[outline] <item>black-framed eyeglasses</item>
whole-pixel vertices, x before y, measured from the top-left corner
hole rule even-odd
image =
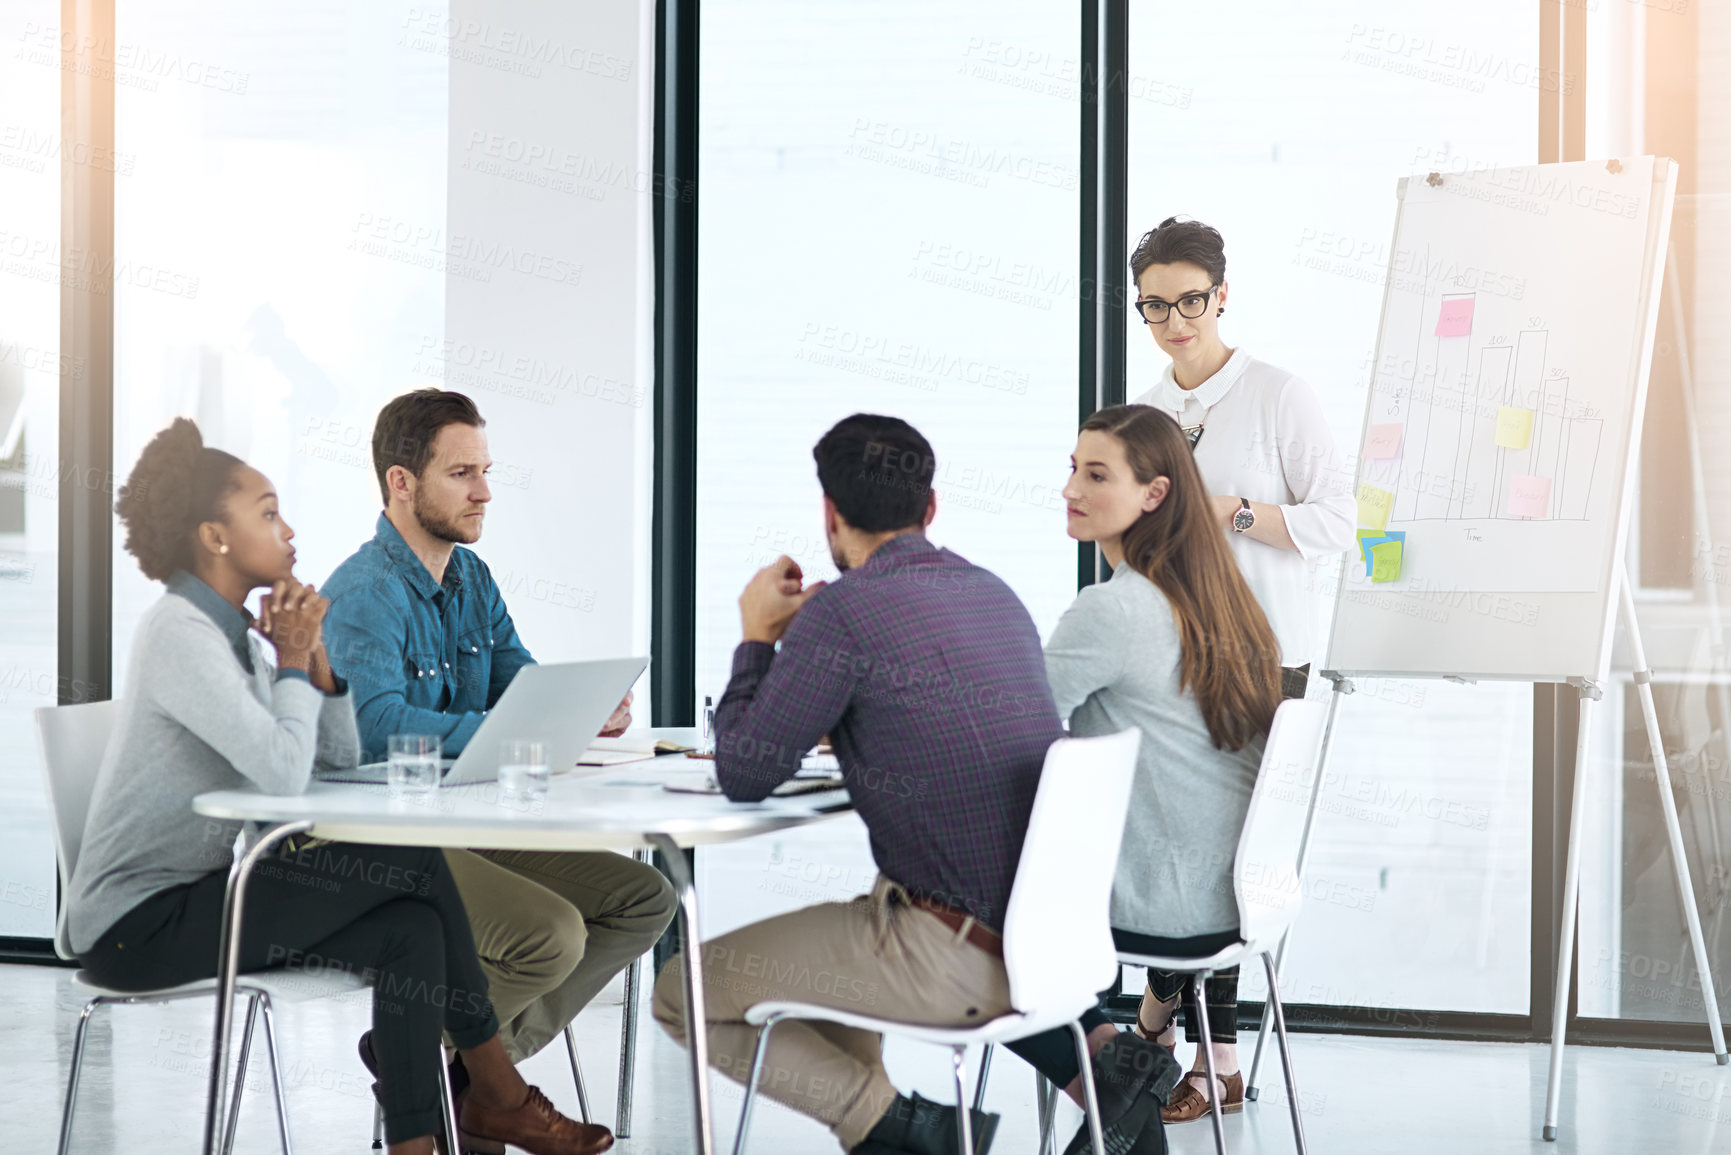
[[[1180,316],[1187,319],[1197,319],[1206,312],[1210,296],[1221,287],[1217,284],[1202,293],[1192,293],[1181,296],[1175,304],[1157,298],[1139,299],[1134,303],[1147,324],[1161,324],[1167,321],[1174,304]]]

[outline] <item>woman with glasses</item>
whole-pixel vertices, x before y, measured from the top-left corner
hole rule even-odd
[[[1171,360],[1156,385],[1135,399],[1175,417],[1190,443],[1218,523],[1280,646],[1283,696],[1303,697],[1316,641],[1316,620],[1328,582],[1316,562],[1353,547],[1356,510],[1351,492],[1352,464],[1339,456],[1319,401],[1310,387],[1289,372],[1227,345],[1218,330],[1228,294],[1223,238],[1217,230],[1200,222],[1172,217],[1141,237],[1130,258],[1137,308],[1157,347]],[[1236,1055],[1236,970],[1208,979],[1206,991],[1221,1101],[1226,1112],[1242,1109],[1243,1086]],[[1152,971],[1139,1016],[1138,1031],[1169,1046],[1175,1045],[1174,1010],[1182,994],[1188,1040],[1198,1041],[1196,1013],[1186,976]],[[1203,1118],[1209,1110],[1200,1046],[1189,1078],[1178,1088],[1162,1115],[1167,1123]]]

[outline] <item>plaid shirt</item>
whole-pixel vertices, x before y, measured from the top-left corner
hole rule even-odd
[[[867,826],[879,871],[910,891],[967,912],[1000,931],[1046,750],[1062,733],[1047,678],[1040,640],[1025,607],[998,577],[915,533],[886,541],[867,561],[809,599],[776,648],[763,643],[744,642],[735,651],[732,678],[716,712],[717,778],[730,799],[760,800],[799,768],[801,756],[825,734],[831,734],[855,808]]]

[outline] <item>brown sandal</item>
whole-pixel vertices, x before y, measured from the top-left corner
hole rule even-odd
[[[1162,1122],[1168,1124],[1188,1122],[1206,1117],[1211,1109],[1209,1098],[1187,1075],[1173,1091],[1167,1104],[1162,1110]],[[1240,1113],[1244,1105],[1244,1086],[1241,1072],[1235,1072],[1229,1075],[1215,1077],[1222,1086],[1221,1111],[1223,1115]]]
[[[1147,989],[1138,1007],[1136,1022],[1133,1029],[1138,1036],[1148,1041],[1157,1043],[1170,1049],[1176,1045],[1176,1023],[1178,1008],[1177,1000],[1173,1001],[1172,1010],[1165,1026],[1158,1032],[1151,1032],[1149,1027],[1142,1018],[1142,1008],[1151,1001],[1159,1005],[1165,1004],[1153,996],[1151,989]],[[1161,1042],[1162,1037],[1170,1033],[1172,1037],[1170,1042]]]

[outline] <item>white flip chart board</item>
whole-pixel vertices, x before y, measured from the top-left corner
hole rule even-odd
[[[1606,676],[1676,180],[1676,163],[1664,157],[1614,161],[1575,162],[1403,179],[1356,470],[1361,548],[1344,557],[1324,669],[1345,674],[1556,681]]]

